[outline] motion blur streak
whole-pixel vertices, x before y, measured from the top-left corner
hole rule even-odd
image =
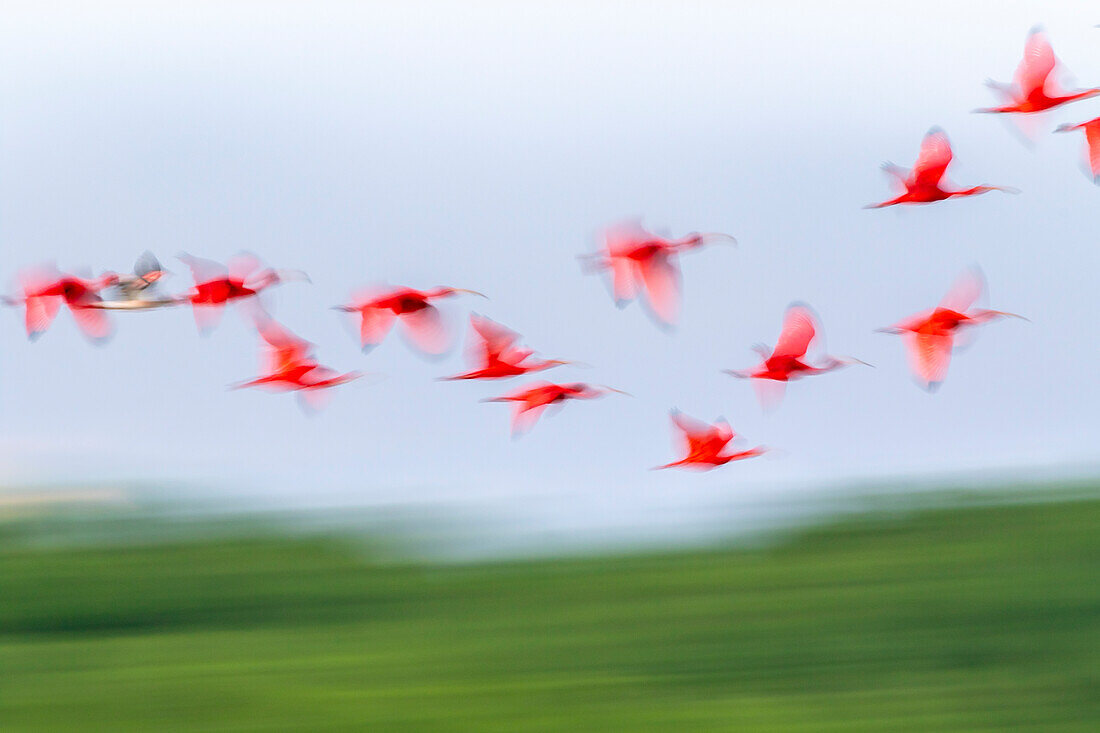
[[[383,548],[332,536],[279,533],[251,520],[236,526],[148,522],[141,540],[142,520],[54,518],[69,545],[50,545],[51,523],[41,515],[0,524],[0,721],[6,730],[219,730],[522,731],[1059,730],[1097,730],[1100,708],[1093,681],[1100,662],[1100,585],[1096,581],[1100,501],[1093,499],[905,511],[905,500],[883,511],[752,547],[462,565],[382,560]],[[97,524],[108,545],[71,546]]]

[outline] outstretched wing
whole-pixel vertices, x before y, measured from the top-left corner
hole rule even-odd
[[[292,366],[301,365],[312,361],[313,344],[299,337],[273,319],[267,316],[256,316],[256,329],[267,346],[263,355],[264,368],[268,374],[280,372]]]
[[[1057,61],[1050,44],[1044,33],[1038,29],[1033,29],[1030,33],[1025,45],[1024,55],[1015,73],[1015,81],[1021,91],[1022,96],[1026,98],[1037,91],[1043,90],[1051,73],[1055,68]]]
[[[680,273],[673,256],[663,250],[657,250],[649,257],[639,262],[638,267],[646,289],[648,302],[657,318],[667,324],[675,323],[679,310]]]
[[[228,274],[227,268],[219,263],[211,260],[195,257],[185,253],[178,255],[179,261],[181,261],[190,269],[196,285],[198,285],[225,278]]]
[[[964,271],[956,280],[940,303],[940,307],[964,314],[978,299],[984,290],[985,284],[984,277],[981,271],[976,267]]]
[[[906,333],[904,337],[913,373],[926,389],[934,389],[945,379],[950,360],[953,341],[951,334]]]
[[[687,416],[677,410],[673,410],[670,414],[671,419],[675,427],[680,430],[684,441],[684,447],[688,455],[711,454],[716,454],[733,439],[734,434],[729,425],[723,422],[711,425]]]
[[[1094,180],[1100,177],[1100,118],[1097,118],[1085,123],[1086,145],[1086,156],[1089,169]]]
[[[49,296],[45,297],[35,296],[25,298],[25,325],[28,338],[34,340],[47,330],[56,316],[60,307],[62,299],[58,296]]]
[[[496,360],[520,338],[519,334],[490,319],[475,313],[470,315],[470,323],[473,330],[471,334],[467,357],[471,363],[478,363],[487,364]]]
[[[910,176],[913,185],[930,186],[938,184],[942,178],[953,157],[950,143],[944,131],[939,128],[932,128],[923,138],[919,155]]]
[[[772,355],[796,358],[804,356],[817,334],[816,318],[812,310],[806,305],[796,304],[789,307],[786,312],[782,329]]]
[[[444,353],[450,347],[450,336],[439,310],[430,304],[421,309],[401,316],[401,322],[404,327],[406,338],[417,348],[428,355],[438,355]]]
[[[261,267],[261,262],[258,257],[251,253],[247,252],[242,252],[231,257],[228,263],[228,271],[230,278],[236,281],[244,282],[255,272]]]

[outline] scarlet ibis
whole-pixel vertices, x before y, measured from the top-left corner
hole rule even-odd
[[[953,189],[944,177],[945,172],[953,157],[949,140],[942,129],[933,126],[926,134],[922,141],[919,155],[913,169],[909,171],[889,163],[882,164],[883,169],[894,181],[902,192],[893,199],[869,205],[863,208],[880,208],[900,204],[925,204],[957,197],[977,195],[995,190],[1010,193],[1018,193],[1014,188],[982,185],[964,189]]]
[[[681,459],[656,467],[655,470],[677,467],[698,470],[709,470],[728,463],[761,455],[767,451],[766,446],[759,446],[746,450],[734,452],[723,452],[727,445],[735,439],[736,435],[728,423],[722,418],[712,425],[693,419],[674,409],[670,414],[674,429],[679,433],[686,455]]]
[[[351,381],[362,375],[358,372],[339,373],[318,363],[313,355],[313,345],[297,336],[269,316],[261,312],[255,318],[256,329],[264,343],[262,351],[262,376],[236,384],[232,388],[262,387],[278,391],[296,391],[301,407],[316,409],[322,405],[322,391]]]
[[[1033,28],[1029,33],[1025,46],[1023,58],[1016,70],[1013,83],[1009,84],[987,81],[987,85],[1002,98],[1001,106],[973,110],[980,113],[1011,113],[1026,114],[1042,112],[1067,103],[1095,96],[1100,93],[1100,87],[1070,91],[1062,91],[1053,73],[1060,65],[1045,34],[1040,28]]]
[[[533,350],[516,346],[516,342],[521,338],[519,334],[479,314],[470,314],[471,336],[467,357],[470,363],[477,366],[470,371],[441,379],[446,380],[463,380],[480,379],[485,380],[504,379],[545,370],[561,365],[575,363],[566,360],[535,358]]]
[[[1086,160],[1091,177],[1094,183],[1100,183],[1100,116],[1082,123],[1070,124],[1063,124],[1057,128],[1055,132],[1067,132],[1083,128],[1086,138]]]
[[[405,287],[382,290],[363,290],[352,296],[350,304],[335,306],[336,310],[358,314],[360,321],[360,339],[363,350],[367,351],[382,342],[392,326],[395,319],[399,319],[410,342],[424,353],[431,355],[442,354],[450,346],[450,338],[438,309],[431,301],[450,297],[460,294],[468,294],[485,297],[482,293],[461,288],[439,287],[423,291]]]
[[[262,267],[258,258],[248,253],[241,253],[230,259],[227,267],[213,261],[199,258],[184,253],[178,256],[191,270],[195,284],[192,290],[180,298],[179,302],[190,303],[193,307],[194,317],[201,333],[206,334],[216,325],[226,304],[233,301],[241,301],[252,298],[267,288],[288,280],[309,280],[308,276],[298,270],[278,270]]]
[[[48,266],[25,270],[19,276],[23,295],[18,298],[5,298],[4,302],[10,305],[22,304],[25,308],[25,324],[28,337],[33,342],[46,331],[56,316],[62,303],[67,305],[81,331],[93,342],[102,342],[110,336],[111,329],[107,314],[93,307],[102,301],[99,292],[118,283],[118,274],[111,272],[106,272],[98,278],[83,278],[58,271],[55,266]]]
[[[482,400],[484,402],[510,402],[514,404],[511,428],[513,437],[527,431],[533,426],[545,409],[553,405],[559,405],[571,400],[585,400],[597,398],[609,393],[627,394],[619,390],[602,385],[593,386],[585,383],[576,383],[558,384],[542,381],[529,384],[511,393],[499,397]]]
[[[738,371],[724,370],[726,374],[739,378],[751,379],[763,407],[774,407],[781,399],[787,382],[809,375],[820,374],[854,364],[869,365],[862,361],[851,357],[824,356],[818,365],[812,365],[806,361],[807,351],[815,341],[820,330],[817,317],[808,305],[794,302],[786,311],[781,332],[774,350],[759,344],[753,347],[764,360],[756,369]]]
[[[945,378],[952,350],[962,336],[972,327],[1003,317],[1024,318],[1019,315],[1002,311],[971,308],[984,291],[984,278],[977,268],[962,273],[937,307],[913,315],[878,332],[902,335],[910,358],[911,369],[919,384],[929,391],[934,391]]]
[[[637,220],[631,220],[608,228],[604,233],[604,250],[580,256],[588,271],[595,272],[609,270],[611,274],[612,293],[617,306],[621,308],[634,300],[640,290],[644,289],[651,310],[660,323],[669,326],[675,324],[679,306],[680,272],[677,258],[679,254],[711,243],[724,242],[736,244],[736,240],[729,235],[717,233],[691,233],[678,239],[666,239],[645,230]]]

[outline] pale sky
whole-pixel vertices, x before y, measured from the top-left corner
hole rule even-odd
[[[0,280],[10,281],[21,267],[52,259],[64,268],[125,269],[148,247],[174,272],[169,291],[190,285],[176,252],[221,259],[248,248],[275,266],[307,270],[314,284],[287,284],[273,298],[276,317],[317,346],[327,365],[385,374],[341,388],[323,414],[305,417],[290,396],[225,390],[257,371],[257,340],[234,312],[210,338],[199,339],[189,311],[119,314],[113,341],[101,349],[85,344],[65,312],[38,343],[27,343],[16,311],[0,318],[0,481],[11,483],[150,481],[301,503],[494,502],[528,508],[551,525],[642,523],[697,511],[719,497],[755,500],[797,485],[990,468],[1096,466],[1100,425],[1095,375],[1098,190],[1079,171],[1081,135],[1043,135],[1031,151],[999,119],[969,113],[994,101],[983,79],[1011,80],[1029,28],[1040,23],[1079,85],[1100,85],[1100,13],[1079,2],[866,4],[661,3],[189,3],[176,5],[8,4],[0,31]],[[636,395],[571,404],[518,441],[509,439],[507,407],[477,402],[523,383],[437,383],[433,378],[462,370],[461,348],[440,363],[420,360],[396,337],[365,357],[330,307],[362,284],[473,287],[492,300],[453,300],[446,307],[463,322],[471,307],[519,331],[542,355],[583,360],[594,368],[549,371],[554,380],[604,382]],[[657,329],[637,305],[617,311],[599,279],[582,275],[576,259],[602,226],[631,215],[671,232],[724,231],[739,238],[740,248],[715,247],[684,256],[681,325],[672,334]],[[977,262],[990,284],[989,306],[1031,318],[992,324],[954,361],[942,390],[928,395],[910,381],[900,339],[871,332],[938,301],[959,271]],[[829,350],[875,364],[797,382],[775,413],[762,414],[749,385],[718,372],[754,364],[753,342],[774,343],[787,303],[808,301],[822,317]],[[891,193],[879,163],[912,165],[926,129],[944,127],[955,148],[954,182],[1014,186],[1022,191],[901,210],[862,210]],[[722,415],[751,442],[782,448],[782,454],[701,474],[647,471],[675,457],[666,413],[673,406],[706,421]],[[1045,126],[1100,116],[1099,98],[1056,110]]]

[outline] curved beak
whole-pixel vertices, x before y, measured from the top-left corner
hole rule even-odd
[[[989,189],[1015,195],[1021,193],[1020,190],[1012,187],[1000,186],[990,186]]]
[[[709,244],[725,244],[733,246],[738,246],[738,240],[734,237],[725,233],[711,232],[700,234],[700,236]]]
[[[300,270],[274,270],[279,279],[285,281],[303,281],[312,284],[312,281],[308,275],[308,274]]]
[[[634,397],[634,395],[624,391],[605,385],[598,385],[603,389],[609,392],[620,394],[625,396]]]
[[[1021,315],[1009,312],[999,311],[991,311],[994,313],[1001,316],[1015,318],[1031,322],[1029,319]]]
[[[874,365],[854,357],[840,357],[838,360],[846,364],[855,364],[864,365],[875,369]]]
[[[484,298],[485,299],[490,299],[486,295],[478,291],[468,289],[458,288],[452,288],[455,292],[468,294]]]

